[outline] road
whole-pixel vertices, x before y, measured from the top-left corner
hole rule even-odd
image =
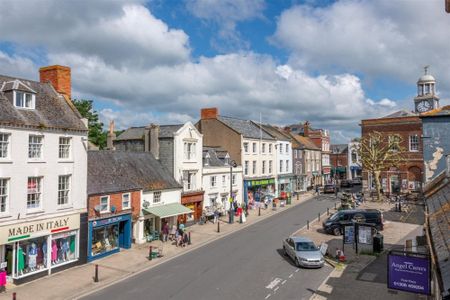
[[[288,236],[306,224],[307,219],[317,218],[319,212],[324,213],[327,207],[334,208],[334,195],[327,196],[321,195],[259,222],[160,265],[88,296],[84,299],[179,299],[187,300],[198,299],[308,299],[333,269],[329,266],[319,269],[299,269],[287,258],[282,253],[282,239]]]

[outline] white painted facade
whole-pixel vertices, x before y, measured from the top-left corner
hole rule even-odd
[[[355,141],[354,142],[350,142],[348,145],[348,158],[347,179],[354,180],[357,176],[357,169],[361,169],[361,163],[360,158],[358,154],[357,149],[359,146],[359,142]]]
[[[242,143],[241,142],[242,152],[241,162],[242,161],[243,176],[245,180],[250,180],[254,178],[269,177],[276,177],[278,173],[277,170],[277,161],[276,146],[277,144],[275,140],[253,139],[241,137]]]
[[[291,174],[292,172],[292,143],[287,141],[277,141],[276,158],[277,156],[276,162],[277,160],[277,175],[282,175]]]
[[[191,122],[187,122],[176,132],[174,134],[174,170],[175,178],[183,187],[183,192],[197,191],[202,189],[202,167],[203,169],[202,160],[203,136]]]
[[[205,209],[214,206],[214,202],[217,201],[221,203],[224,210],[229,210],[230,206],[229,198],[230,194],[230,167],[222,166],[203,166],[203,188],[205,192],[204,196],[203,207]],[[232,175],[234,178],[232,186],[232,191],[238,204],[243,203],[243,187],[242,166],[238,166],[232,169]]]

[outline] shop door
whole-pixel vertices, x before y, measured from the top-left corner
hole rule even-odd
[[[400,186],[399,179],[398,175],[391,175],[390,178],[390,192],[393,193],[399,193],[400,189]]]
[[[120,222],[119,225],[119,247],[124,248],[125,246],[125,222]]]

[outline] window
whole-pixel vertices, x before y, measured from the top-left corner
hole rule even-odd
[[[70,148],[71,138],[69,137],[60,137],[59,140],[59,158],[62,159],[66,159],[70,158]]]
[[[9,179],[5,178],[0,178],[0,213],[3,213],[7,211],[8,205],[8,192],[9,194],[8,187]]]
[[[29,209],[33,209],[40,208],[41,201],[42,195],[42,178],[40,177],[28,177],[27,190],[27,208]]]
[[[272,172],[272,163],[273,165],[272,160],[270,160],[269,163],[268,173],[271,174]]]
[[[222,175],[222,186],[225,187],[226,187],[226,175]]]
[[[129,209],[131,208],[130,193],[126,193],[122,194],[122,209]]]
[[[266,170],[266,161],[262,161],[262,174],[265,174]]]
[[[153,194],[153,203],[160,203],[161,201],[161,191],[155,191]]]
[[[283,172],[283,162],[281,159],[279,162],[279,172]]]
[[[21,91],[15,91],[14,95],[15,99],[15,103],[14,101],[16,107],[32,109],[36,108],[35,107],[35,95],[30,93],[26,93]]]
[[[69,203],[70,183],[70,175],[61,175],[63,176],[59,176],[58,183],[58,205],[65,205]]]
[[[289,152],[289,147],[288,146],[290,145],[286,144],[285,145],[285,151],[287,155]]]
[[[356,163],[357,161],[357,153],[354,149],[351,153],[351,157],[352,163]]]
[[[244,174],[247,175],[248,175],[249,163],[249,161],[245,161],[244,164]]]
[[[419,139],[418,135],[413,135],[409,136],[409,149],[411,152],[415,152],[419,151]]]
[[[234,187],[237,183],[236,182],[236,174],[232,174],[232,184]]]
[[[184,171],[183,173],[184,185],[184,189],[187,190],[193,190],[196,188],[196,184],[195,180],[196,172],[188,171]]]
[[[269,144],[269,147],[268,152],[271,153],[272,153],[272,144]]]
[[[217,180],[216,176],[211,176],[210,179],[210,186],[212,187],[216,187],[217,185]]]
[[[392,135],[388,137],[389,146],[391,151],[398,151],[399,149],[400,140],[400,136],[396,135]]]
[[[294,157],[295,158],[297,158],[297,151],[299,151],[294,149],[293,151]]]
[[[1,133],[0,134],[0,158],[8,158],[9,152],[9,134]]]
[[[285,161],[286,167],[286,172],[289,172],[289,160],[287,160]]]
[[[302,150],[297,150],[298,154],[298,158],[301,159],[302,157]]]
[[[254,142],[252,146],[253,148],[253,153],[257,153],[257,144]]]
[[[100,197],[100,212],[103,213],[108,212],[110,211],[109,204],[110,206],[109,200],[109,196],[104,196]]]
[[[244,146],[244,152],[247,153],[248,153],[248,143],[247,142],[243,144]]]
[[[252,172],[252,174],[256,174],[256,169],[257,165],[256,167],[256,161],[253,161]]]
[[[279,146],[279,153],[282,154],[283,150],[282,144],[281,143],[277,146]]]
[[[41,158],[42,156],[42,145],[43,137],[41,136],[30,135],[29,138],[29,158]]]
[[[184,153],[185,159],[190,160],[194,159],[196,155],[196,143],[192,142],[185,142],[184,145]]]
[[[262,151],[263,155],[265,152],[266,144],[264,143],[262,143]]]

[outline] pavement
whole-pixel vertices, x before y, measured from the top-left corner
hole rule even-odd
[[[263,220],[269,217],[284,212],[312,198],[312,193],[306,193],[292,199],[292,204],[284,207],[278,207],[275,211],[271,208],[261,210],[261,216],[258,215],[258,210],[249,210],[249,215],[246,223],[240,224],[236,218],[234,224],[229,224],[226,218],[220,218],[220,232],[217,231],[218,225],[210,222],[203,225],[196,224],[187,228],[191,235],[192,244],[185,247],[177,247],[168,242],[155,241],[141,245],[133,244],[130,249],[122,250],[120,252],[84,265],[78,266],[16,286],[8,283],[5,293],[0,294],[0,299],[12,299],[12,293],[16,293],[16,299],[77,299],[117,283],[133,276],[144,272],[210,243]],[[148,258],[149,246],[161,248],[163,257],[150,260]],[[96,263],[99,269],[99,282],[95,283],[93,279]]]
[[[428,299],[424,296],[400,291],[390,290],[387,287],[387,252],[394,247],[396,248],[404,246],[406,240],[414,240],[416,236],[423,236],[423,213],[422,206],[418,203],[409,205],[408,209],[401,212],[396,212],[393,203],[366,202],[358,208],[375,208],[382,211],[385,219],[383,234],[384,238],[384,252],[380,255],[375,255],[357,254],[352,245],[345,245],[344,252],[346,259],[346,263],[339,263],[334,260],[328,260],[336,267],[328,278],[323,282],[313,295],[310,300],[335,299],[344,299],[348,300],[369,298],[382,300],[391,299]],[[310,229],[303,228],[294,234],[299,235],[308,236],[318,244],[325,243],[328,245],[329,253],[334,254],[336,248],[342,249],[342,236],[336,236],[327,234],[323,231],[321,222],[316,222],[310,226]]]

